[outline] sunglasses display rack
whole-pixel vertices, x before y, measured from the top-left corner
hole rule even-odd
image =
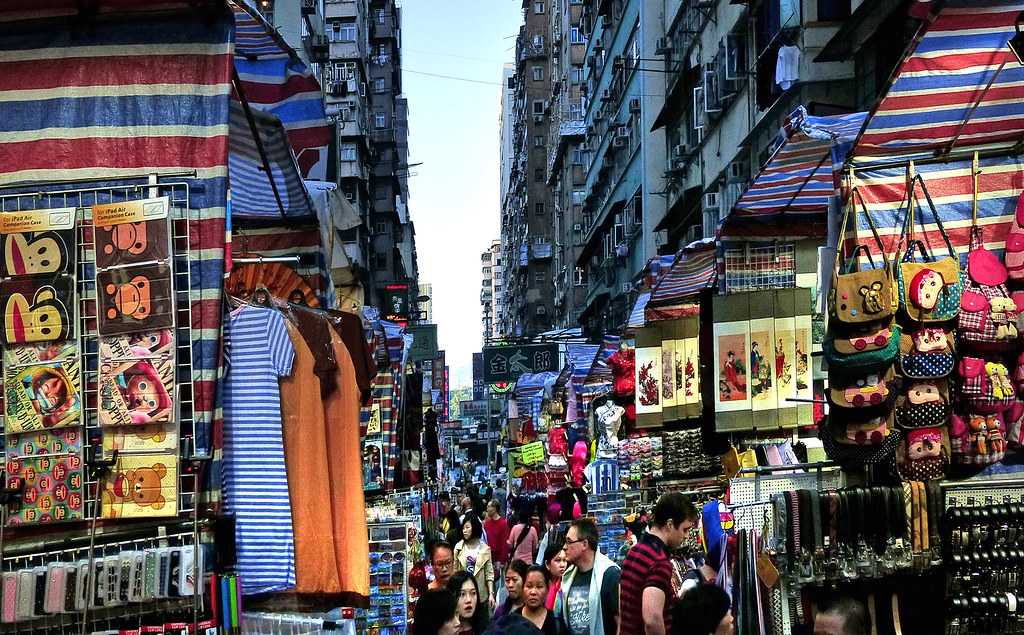
[[[410,547],[415,546],[419,532],[419,519],[411,517],[384,522],[368,522],[370,557],[370,607],[356,616],[365,623],[365,632],[369,635],[382,635],[404,633],[410,616],[409,605],[408,576],[410,568]]]
[[[942,525],[946,571],[947,618],[946,635],[964,635],[978,633],[1024,633],[1024,480],[1009,480],[988,480],[984,482],[951,484],[945,488],[946,509]]]

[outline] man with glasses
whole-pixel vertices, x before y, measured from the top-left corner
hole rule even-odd
[[[620,604],[622,608],[621,635],[664,635],[671,630],[671,601],[675,596],[672,585],[673,568],[670,553],[682,545],[693,527],[697,524],[698,514],[696,509],[683,494],[672,492],[661,496],[653,508],[653,524],[639,539],[638,543],[630,549],[622,565]]]
[[[451,545],[446,542],[442,541],[434,544],[430,550],[430,561],[434,576],[434,580],[429,585],[429,589],[445,589],[448,582],[455,572],[455,564],[454,551]]]
[[[563,576],[559,593],[562,609],[562,618],[569,635],[618,635],[620,569],[612,560],[597,550],[599,537],[597,526],[592,518],[579,518],[573,522],[567,531],[564,543],[565,556],[569,566]]]

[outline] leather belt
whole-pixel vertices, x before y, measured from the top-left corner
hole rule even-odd
[[[785,494],[780,493],[772,495],[771,499],[773,508],[775,540],[775,547],[777,551],[786,552],[788,547],[788,508]]]
[[[914,517],[912,505],[912,489],[910,481],[902,483],[903,493],[904,512],[906,521],[906,528],[905,535],[911,539],[911,548],[914,549]]]
[[[800,537],[802,549],[813,551],[815,541],[813,512],[811,508],[811,494],[809,490],[797,490],[801,527]]]
[[[926,552],[930,550],[930,543],[929,520],[927,499],[923,482],[916,482],[921,510],[921,535],[922,551]]]
[[[930,541],[933,551],[937,549],[940,543],[940,524],[943,509],[941,488],[938,482],[931,481],[926,484],[929,514]]]
[[[891,605],[894,634],[897,635],[902,635],[902,629],[899,610],[899,604],[898,593],[894,592],[892,596]]]
[[[800,510],[799,511],[798,497],[796,492],[787,492],[786,494],[789,506],[791,523],[789,528],[790,546],[790,553],[795,555],[799,554],[801,545]]]
[[[873,532],[873,545],[877,554],[881,555],[885,550],[886,545],[891,532],[889,525],[889,521],[886,504],[885,488],[878,486],[873,486],[868,491],[870,502],[871,516],[876,519],[872,524]]]
[[[810,490],[809,492],[811,515],[812,513],[813,545],[816,550],[822,549],[824,545],[823,538],[823,531],[821,509],[821,500],[819,494],[816,490]]]
[[[828,534],[831,546],[835,547],[837,543],[839,523],[839,494],[835,491],[830,491],[827,496],[829,525]]]

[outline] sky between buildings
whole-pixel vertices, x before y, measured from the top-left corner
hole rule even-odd
[[[410,113],[410,163],[424,163],[412,168],[410,211],[415,224],[421,281],[433,284],[433,310],[438,329],[439,347],[445,349],[453,386],[471,384],[471,353],[481,350],[482,334],[480,303],[481,271],[480,255],[499,233],[499,123],[502,64],[513,59],[515,39],[521,20],[521,2],[514,0],[404,0],[402,37],[403,71],[403,93],[408,97]],[[449,76],[473,81],[463,81],[435,75]]]

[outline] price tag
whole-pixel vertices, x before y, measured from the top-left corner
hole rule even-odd
[[[366,435],[380,434],[382,432],[381,419],[381,409],[379,403],[374,403],[371,411],[369,420],[367,424]]]
[[[544,460],[544,451],[543,444],[538,441],[526,445],[522,447],[521,462],[526,465],[533,465]]]

